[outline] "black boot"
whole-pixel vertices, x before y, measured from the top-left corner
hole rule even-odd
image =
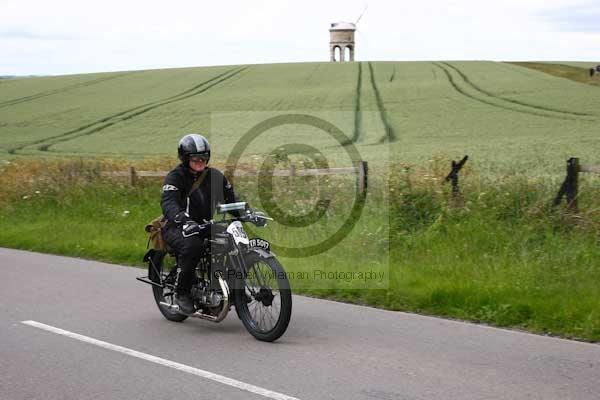
[[[193,314],[195,311],[194,303],[189,293],[183,293],[181,294],[177,294],[175,297],[175,301],[178,306],[180,311],[185,314]]]

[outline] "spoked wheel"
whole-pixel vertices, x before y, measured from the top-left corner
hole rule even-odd
[[[174,295],[176,280],[176,271],[173,263],[165,262],[165,253],[161,252],[156,252],[149,263],[149,277],[154,283],[164,284],[164,288],[158,287],[153,285],[152,289],[157,306],[165,318],[171,321],[178,322],[184,321],[187,317],[187,315],[182,314],[177,311],[166,306],[160,303],[174,304]]]
[[[250,254],[246,259],[248,273],[245,279],[237,281],[237,289],[234,296],[235,306],[239,316],[247,330],[258,340],[271,342],[279,338],[286,330],[291,317],[292,300],[289,282],[281,264],[274,258],[264,259],[254,254]]]

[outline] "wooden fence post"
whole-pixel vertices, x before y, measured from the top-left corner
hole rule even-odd
[[[129,171],[129,182],[131,186],[135,186],[137,182],[137,177],[135,169],[133,166],[130,166]]]
[[[368,187],[368,163],[365,161],[360,161],[355,163],[355,167],[357,170],[358,177],[357,184],[357,188],[358,192],[365,195]]]
[[[456,161],[452,160],[451,167],[451,171],[445,179],[445,182],[450,181],[452,186],[452,192],[453,196],[459,195],[459,185],[458,173],[462,168],[468,159],[468,155],[465,155],[462,160],[457,163]]]
[[[289,176],[290,174],[289,181],[289,190],[293,190],[295,186],[296,168],[296,166],[292,163],[290,163],[289,168]]]
[[[578,175],[580,170],[579,159],[572,157],[567,162],[567,174],[565,190],[566,191],[567,205],[569,211],[574,212],[578,212]]]
[[[458,184],[459,180],[458,175],[458,167],[457,169],[458,164],[453,160],[452,159],[451,166],[452,172],[450,173],[450,177],[452,189],[452,193],[454,197],[455,196],[459,193],[459,188]]]
[[[578,175],[581,170],[578,158],[573,157],[567,160],[567,174],[565,179],[561,186],[557,195],[553,203],[553,206],[558,206],[565,195],[567,199],[567,209],[572,212],[578,212]]]

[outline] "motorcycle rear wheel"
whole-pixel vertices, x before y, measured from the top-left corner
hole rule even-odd
[[[234,294],[234,303],[238,314],[248,332],[258,340],[269,342],[275,341],[283,335],[287,328],[291,318],[292,300],[290,285],[284,270],[280,263],[274,258],[264,258],[252,253],[245,258],[248,272],[244,279],[237,279]]]
[[[152,281],[159,284],[167,283],[167,285],[163,288],[152,285],[153,294],[157,305],[160,311],[167,320],[175,322],[182,322],[189,317],[177,311],[161,304],[161,302],[172,304],[175,302],[174,295],[174,275],[176,271],[170,274],[171,270],[176,267],[169,263],[165,262],[165,252],[156,252],[149,262],[149,276]]]

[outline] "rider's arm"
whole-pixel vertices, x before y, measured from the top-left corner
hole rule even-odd
[[[165,178],[162,190],[161,203],[163,214],[169,221],[174,222],[186,211],[187,204],[185,200],[186,196],[182,177],[174,171],[171,171]]]

